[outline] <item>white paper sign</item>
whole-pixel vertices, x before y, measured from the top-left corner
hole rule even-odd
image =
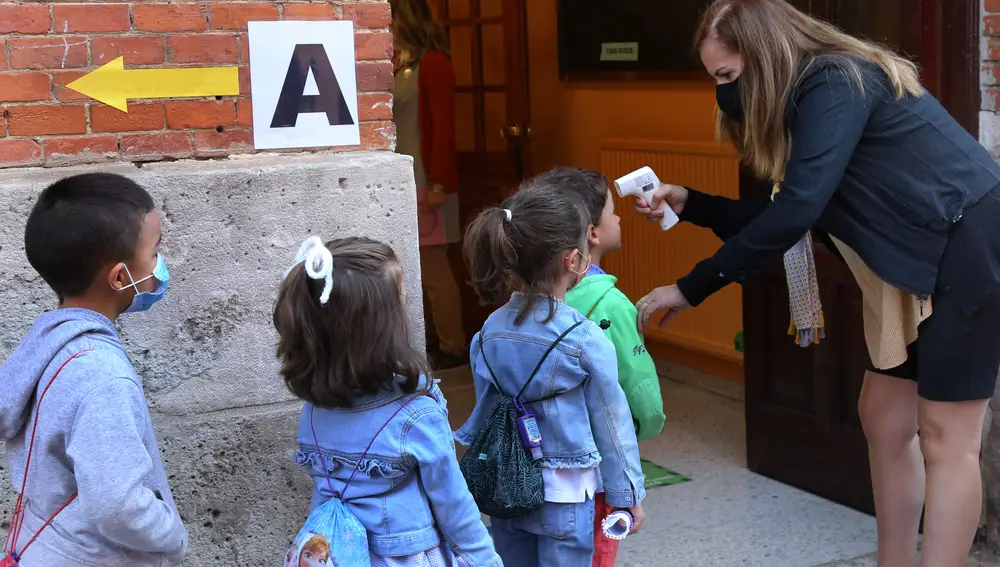
[[[360,145],[360,138],[353,21],[284,21],[248,22],[254,142],[255,149],[309,148],[354,145]]]
[[[620,43],[603,43],[600,61],[638,61],[638,42],[624,42]]]

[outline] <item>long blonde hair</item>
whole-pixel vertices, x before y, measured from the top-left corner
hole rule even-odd
[[[440,51],[448,55],[449,51],[447,34],[441,25],[435,21],[428,0],[389,0],[392,14],[391,27],[396,54],[401,60],[397,63],[401,67],[407,67],[420,61],[426,52],[433,50]]]
[[[915,64],[881,45],[853,37],[830,25],[800,11],[783,0],[716,0],[705,12],[695,38],[695,50],[699,52],[705,40],[714,37],[727,49],[742,55],[743,69],[739,79],[745,119],[742,124],[719,112],[717,128],[720,137],[728,137],[733,143],[744,162],[761,178],[779,181],[783,178],[792,142],[786,123],[786,112],[790,96],[802,78],[808,75],[819,58],[832,61],[855,82],[861,93],[865,87],[863,72],[857,61],[866,61],[882,69],[886,74],[898,100],[906,95],[918,96],[924,93]]]

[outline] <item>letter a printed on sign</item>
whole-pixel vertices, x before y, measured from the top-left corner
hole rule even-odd
[[[360,144],[353,21],[270,21],[249,23],[250,68],[255,149],[318,148]]]
[[[300,113],[326,113],[329,125],[350,125],[354,124],[333,68],[322,44],[297,44],[292,57],[271,123],[271,128],[295,127]],[[306,94],[306,85],[311,73],[318,94]]]

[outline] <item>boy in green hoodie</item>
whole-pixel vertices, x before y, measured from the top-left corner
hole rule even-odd
[[[651,439],[662,431],[665,419],[658,377],[655,366],[636,327],[637,313],[632,301],[616,287],[617,278],[604,272],[600,267],[602,256],[617,251],[621,246],[620,218],[616,215],[608,181],[598,172],[590,170],[561,168],[566,179],[562,186],[578,195],[580,201],[590,218],[589,246],[590,266],[581,279],[566,295],[567,304],[583,313],[602,328],[615,347],[618,361],[619,381],[626,395],[638,439]],[[613,509],[606,505],[602,493],[595,497],[595,551],[593,567],[613,566],[619,542],[603,537],[600,523]]]

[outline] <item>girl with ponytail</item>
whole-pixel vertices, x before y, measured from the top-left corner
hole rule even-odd
[[[608,504],[631,513],[633,532],[639,528],[643,518],[644,485],[636,438],[627,400],[618,382],[615,348],[600,327],[564,302],[566,292],[582,278],[590,264],[587,248],[590,218],[575,194],[560,186],[561,177],[549,171],[524,183],[520,190],[499,207],[484,209],[468,228],[463,249],[474,289],[485,303],[507,302],[490,316],[472,342],[471,361],[478,401],[470,419],[455,436],[467,446],[482,439],[481,434],[496,428],[494,407],[514,396],[520,420],[530,420],[538,429],[524,447],[532,466],[541,468],[541,483],[528,487],[520,477],[498,479],[497,488],[538,503],[520,517],[491,517],[491,529],[497,551],[508,565],[531,566],[590,567],[594,548],[594,497],[601,479]],[[463,460],[463,471],[481,508],[492,503],[478,497],[482,479],[468,473]],[[480,452],[479,459],[487,462],[493,456]]]

